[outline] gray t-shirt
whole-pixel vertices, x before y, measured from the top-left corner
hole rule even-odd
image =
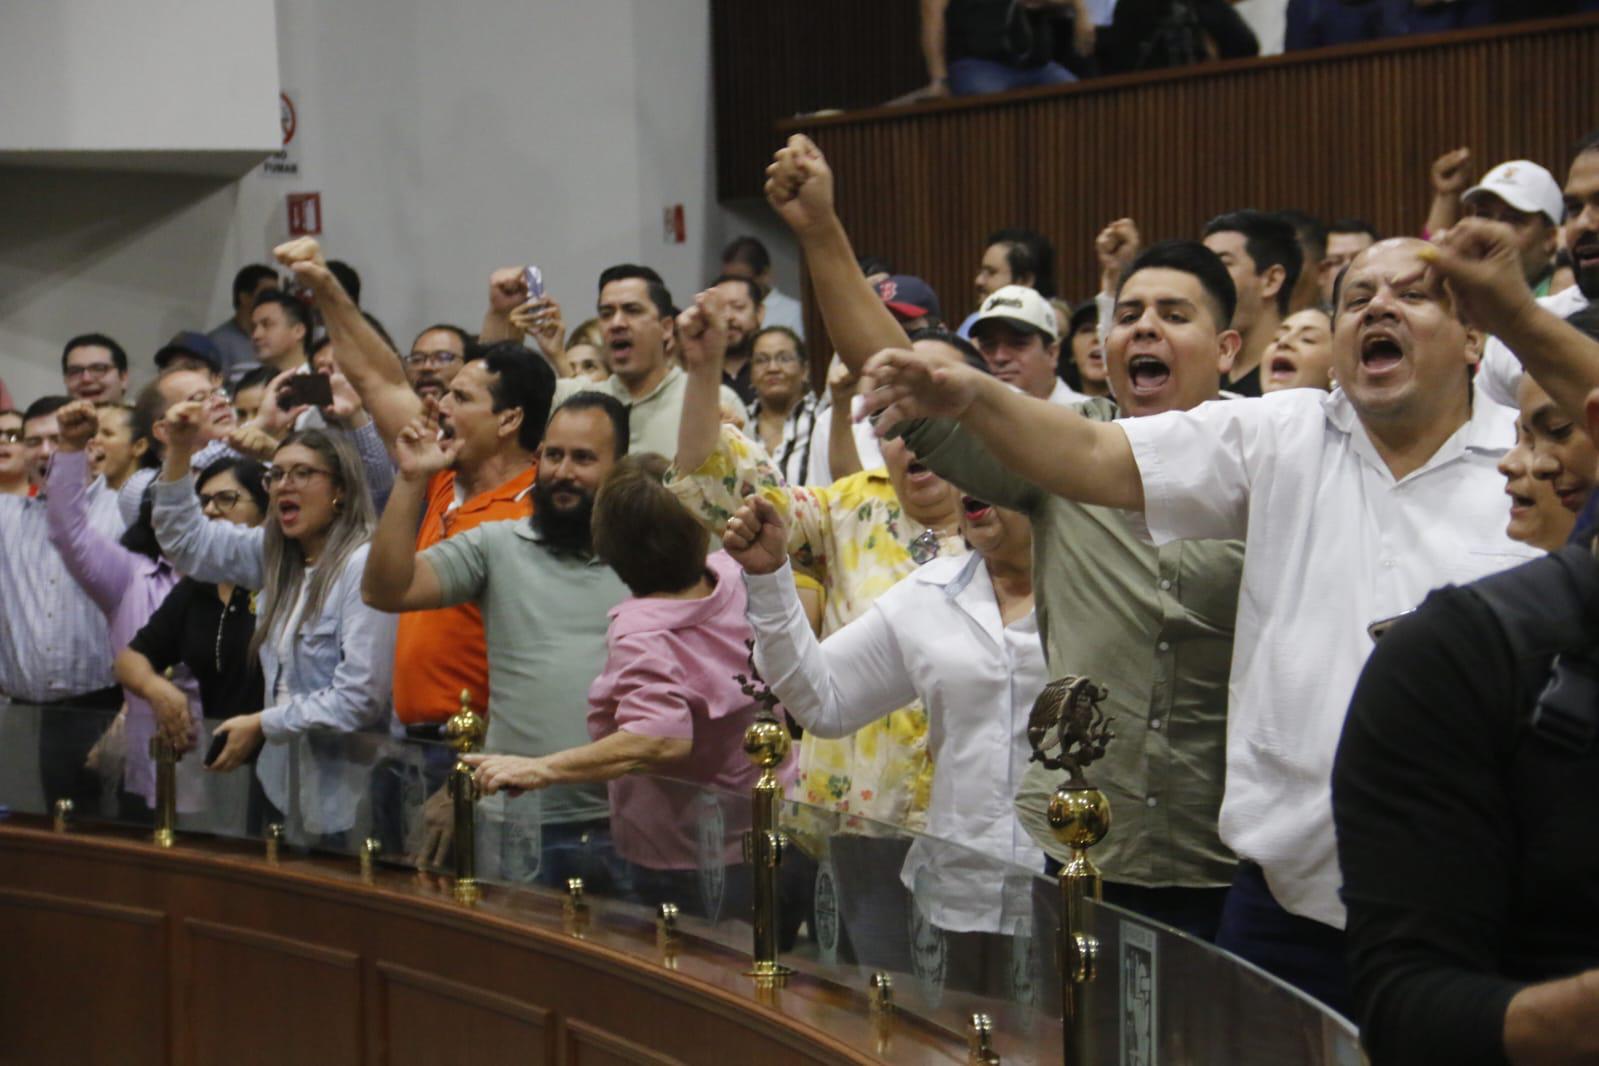
[[[629,408],[630,438],[629,450],[634,453],[653,452],[670,459],[676,454],[687,376],[680,367],[673,364],[656,387],[642,397],[634,399],[618,377],[614,375],[603,382],[595,383],[582,378],[558,379],[552,410],[578,392],[597,391],[611,395]],[[742,413],[744,404],[734,391],[724,385],[720,388],[722,403]]]
[[[541,541],[525,519],[488,522],[431,546],[422,554],[439,578],[445,606],[474,600],[480,607],[485,628],[491,708],[485,751],[493,753],[545,755],[589,744],[587,692],[606,664],[609,611],[629,594],[610,567],[592,557],[554,551]],[[605,785],[555,786],[543,792],[541,821],[554,824],[599,819],[609,815]]]

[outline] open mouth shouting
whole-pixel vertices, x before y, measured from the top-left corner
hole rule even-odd
[[[298,524],[302,511],[301,505],[297,499],[291,498],[284,499],[280,498],[276,504],[277,511],[280,525],[284,533],[292,536],[298,530]]]
[[[1298,364],[1292,356],[1285,354],[1277,354],[1271,358],[1267,366],[1267,373],[1269,381],[1284,383],[1295,381],[1299,371]]]
[[[1387,329],[1378,327],[1367,330],[1361,337],[1360,350],[1360,362],[1363,371],[1368,378],[1382,378],[1398,370],[1404,360],[1404,350],[1397,335]]]
[[[1171,380],[1171,370],[1168,363],[1155,355],[1144,353],[1130,355],[1127,366],[1127,371],[1131,388],[1134,395],[1140,397],[1151,396],[1159,393]]]
[[[970,524],[980,524],[994,512],[991,504],[970,496],[962,496],[962,502],[963,514]]]

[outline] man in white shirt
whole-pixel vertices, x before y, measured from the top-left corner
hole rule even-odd
[[[1586,306],[1599,295],[1599,129],[1581,141],[1571,166],[1563,193],[1566,219],[1565,238],[1577,284],[1550,296],[1539,298],[1538,303],[1553,314],[1563,318]],[[1514,409],[1523,366],[1498,337],[1489,339],[1476,381],[1478,396]]]
[[[1035,290],[1025,286],[1012,284],[1001,287],[986,298],[970,324],[969,335],[996,378],[1033,397],[1061,404],[1079,403],[1088,398],[1066,385],[1057,374],[1060,349],[1057,316],[1048,301]]]
[[[1010,468],[1065,499],[1143,512],[1153,539],[1240,538],[1246,545],[1231,676],[1226,783],[1220,818],[1221,839],[1243,860],[1225,909],[1217,942],[1338,1008],[1349,1004],[1341,931],[1344,919],[1330,807],[1329,775],[1348,700],[1371,646],[1368,625],[1411,609],[1431,588],[1507,569],[1530,554],[1503,535],[1494,413],[1471,403],[1470,370],[1481,334],[1462,323],[1433,261],[1439,252],[1418,240],[1381,241],[1353,259],[1341,282],[1334,324],[1334,360],[1341,389],[1329,394],[1304,389],[1102,424],[1019,395],[932,353],[881,352],[867,365],[863,389],[883,428],[917,417],[956,417]],[[1508,269],[1466,292],[1473,316],[1490,326],[1518,328],[1530,298],[1510,250]],[[1115,325],[1135,330],[1149,314],[1188,314],[1157,271],[1129,278],[1116,297]],[[1496,256],[1512,243],[1503,227],[1471,220],[1477,235],[1486,224]]]

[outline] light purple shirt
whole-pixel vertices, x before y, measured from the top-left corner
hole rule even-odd
[[[89,595],[80,588],[48,536],[45,499],[0,495],[0,694],[18,702],[41,703],[59,701],[108,687],[113,683],[106,619]],[[115,496],[99,482],[85,486],[80,472],[79,493],[84,520],[78,524],[114,537],[122,532]]]
[[[596,741],[620,730],[640,736],[689,740],[694,744],[689,755],[646,776],[625,777],[609,783],[614,844],[621,857],[652,869],[694,869],[699,863],[702,803],[687,802],[707,790],[731,791],[747,799],[725,807],[722,830],[717,834],[723,861],[738,861],[742,829],[749,828],[749,792],[760,774],[743,751],[743,735],[758,707],[742,690],[734,675],[750,673],[746,642],[752,639],[741,569],[725,552],[716,552],[706,562],[718,585],[701,599],[629,598],[610,610],[607,665],[589,690],[588,732]],[[778,773],[786,789],[796,773],[792,750]],[[691,783],[675,788],[658,780],[667,776]]]
[[[109,621],[109,640],[113,656],[126,648],[180,578],[168,563],[129,550],[88,521],[90,491],[87,453],[62,451],[54,456],[48,477],[46,511],[49,537],[69,572]],[[154,768],[148,746],[157,729],[154,713],[147,701],[124,688],[127,705],[125,783],[127,790],[153,803],[155,787]],[[188,696],[191,719],[198,724],[201,716],[198,688],[181,666],[172,680]]]

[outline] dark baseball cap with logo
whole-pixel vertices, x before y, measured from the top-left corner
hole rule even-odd
[[[942,321],[941,306],[935,293],[925,281],[917,277],[908,275],[893,275],[877,283],[876,290],[883,302],[896,317],[902,321],[926,318]]]

